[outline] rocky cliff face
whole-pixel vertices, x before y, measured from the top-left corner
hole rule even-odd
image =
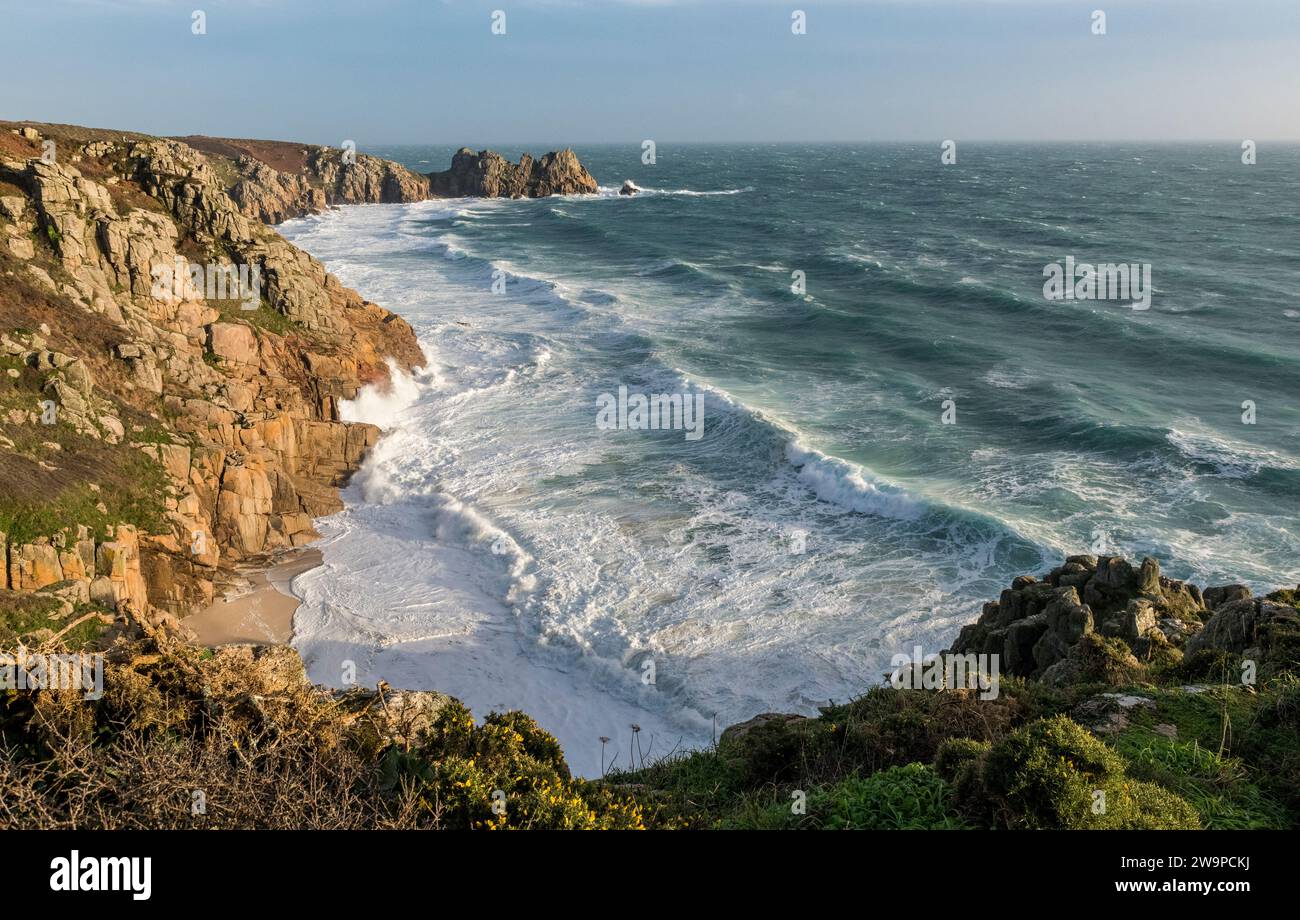
[[[340,204],[413,202],[433,197],[541,197],[557,194],[596,193],[598,185],[571,149],[548,153],[537,160],[525,154],[517,165],[490,151],[475,152],[465,147],[455,154],[450,170],[421,176],[391,161],[363,154],[347,159],[340,149],[270,141],[233,140],[196,136],[179,139],[205,155],[243,215],[272,224]]]
[[[390,161],[365,154],[346,156],[341,149],[273,141],[235,140],[195,136],[179,139],[205,155],[222,178],[230,195],[244,215],[273,225],[289,218],[320,212],[330,205],[344,204],[412,202],[429,198],[429,179]]]
[[[595,193],[598,189],[596,181],[580,162],[571,148],[549,153],[536,160],[526,153],[516,165],[494,152],[485,150],[477,153],[468,148],[463,148],[454,155],[450,170],[427,175],[433,197],[541,197],[558,194]]]
[[[373,426],[341,422],[337,405],[367,383],[387,379],[389,363],[406,370],[424,362],[413,333],[403,320],[340,285],[319,263],[252,218],[279,219],[321,191],[287,182],[281,198],[236,198],[206,156],[178,141],[44,128],[45,134],[5,126],[0,134],[0,368],[0,590],[55,592],[71,604],[93,601],[113,611],[128,606],[141,615],[178,615],[210,600],[224,567],[313,540],[312,518],[341,508],[336,491],[380,434]],[[311,160],[336,196],[423,194],[392,168],[337,169],[324,157]],[[212,283],[213,276],[249,279],[237,296]],[[41,142],[57,141],[55,162],[43,162]],[[281,181],[246,163],[268,188]]]
[[[309,150],[302,172],[283,173],[247,154],[241,155],[233,164],[243,177],[230,189],[231,196],[245,215],[273,224],[297,216],[322,211],[328,204],[397,203],[423,200],[429,197],[429,181],[425,178],[389,161],[358,153],[354,162],[344,162],[341,151],[315,147]]]

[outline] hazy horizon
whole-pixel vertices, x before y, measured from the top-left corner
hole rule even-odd
[[[1227,142],[1300,140],[1296,61],[1300,59],[1300,5],[1280,0],[1250,0],[1229,6],[1220,0],[954,0],[819,2],[756,0],[492,0],[462,3],[379,0],[366,4],[221,0],[184,4],[167,0],[50,0],[38,7],[0,0],[11,34],[25,36],[11,51],[10,78],[0,97],[4,117],[173,135],[197,134],[335,144],[350,138],[361,148],[419,144],[473,145],[657,143],[928,143],[950,138],[969,142]],[[792,33],[794,10],[806,12],[806,34]],[[192,34],[194,8],[205,12],[205,34]],[[1106,13],[1105,34],[1094,34],[1093,10]],[[492,34],[495,10],[505,12],[505,34]]]

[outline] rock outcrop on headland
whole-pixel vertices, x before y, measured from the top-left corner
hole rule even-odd
[[[513,164],[497,153],[487,150],[476,153],[471,148],[462,148],[455,154],[449,170],[428,174],[431,194],[435,197],[459,197],[530,198],[569,194],[590,194],[598,191],[598,185],[571,149],[548,153],[537,160],[525,153],[518,164]]]
[[[1294,828],[1300,825],[1300,605],[1300,587],[1257,597],[1243,584],[1206,588],[1164,577],[1156,560],[1079,555],[1043,575],[1020,575],[941,656],[892,671],[888,682],[846,702],[830,701],[815,714],[767,713],[724,729],[715,748],[612,775],[616,788],[649,789],[652,801],[689,819],[703,810],[725,827],[871,829],[1193,829]],[[804,799],[804,811],[790,808],[791,796]]]
[[[339,509],[338,489],[379,436],[378,428],[341,421],[338,405],[368,383],[387,380],[390,364],[407,371],[424,361],[408,323],[344,287],[316,261],[247,214],[205,155],[178,141],[54,126],[21,129],[5,124],[0,130],[0,364],[0,590],[55,592],[69,604],[95,603],[110,611],[131,607],[139,616],[177,617],[210,600],[228,565],[301,545],[314,538],[313,518]],[[159,285],[159,269],[179,265],[208,275],[238,270],[259,281],[255,297],[238,302],[200,282]],[[41,159],[46,138],[56,142],[54,162]],[[348,194],[371,194],[371,186],[343,184]]]
[[[1145,676],[1146,667],[1167,668],[1197,654],[1220,653],[1254,660],[1265,677],[1295,666],[1300,647],[1300,618],[1292,605],[1254,597],[1244,584],[1201,588],[1162,575],[1158,561],[1147,556],[1138,567],[1121,557],[1076,555],[1041,578],[1021,576],[995,600],[986,604],[978,621],[963,628],[950,651],[959,654],[999,655],[1003,673],[1061,686],[1089,680],[1118,684]]]

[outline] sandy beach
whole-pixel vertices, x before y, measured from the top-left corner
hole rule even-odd
[[[184,619],[182,624],[196,633],[195,644],[209,647],[235,643],[287,644],[293,636],[293,618],[300,601],[290,592],[290,585],[296,576],[320,565],[322,558],[319,550],[308,548],[286,555],[268,568],[237,571],[238,580],[229,592],[205,609]]]

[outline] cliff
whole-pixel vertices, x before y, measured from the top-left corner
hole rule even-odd
[[[125,611],[167,622],[212,599],[215,584],[230,564],[302,545],[315,537],[311,519],[341,508],[336,491],[380,434],[375,427],[341,422],[337,406],[366,384],[387,379],[389,362],[408,370],[424,361],[408,323],[342,286],[318,262],[251,218],[205,155],[180,141],[67,127],[2,124],[0,133],[0,365],[0,592],[47,592],[74,606],[90,604],[110,615]],[[53,162],[41,159],[53,140]]]
[[[432,197],[542,197],[557,194],[597,193],[599,186],[571,149],[548,153],[537,159],[526,153],[516,165],[492,151],[475,152],[465,147],[455,154],[449,170],[421,175],[393,162],[357,152],[346,162],[342,149],[275,141],[239,140],[194,136],[177,139],[203,153],[243,215],[271,224],[343,204],[414,202]]]
[[[274,141],[238,140],[191,136],[178,139],[206,155],[224,181],[228,192],[244,215],[273,225],[301,215],[319,212],[334,204],[393,203],[419,201],[429,197],[429,179],[393,162],[355,151],[347,159],[342,149]]]

